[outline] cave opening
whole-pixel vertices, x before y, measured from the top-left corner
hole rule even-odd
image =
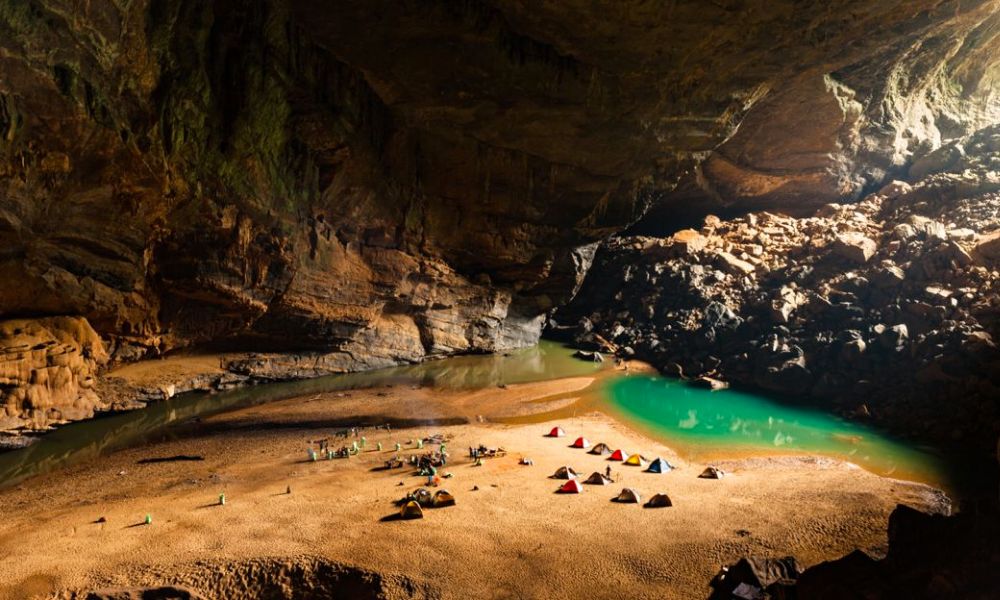
[[[542,596],[722,598],[854,597],[991,597],[996,535],[1000,498],[1000,0],[677,1],[355,0],[183,0],[59,3],[30,0],[0,4],[0,513],[0,556],[0,597],[95,597]],[[547,474],[561,466],[593,476],[555,496]],[[434,506],[434,487],[447,486],[454,506]],[[646,510],[609,499],[659,498]]]

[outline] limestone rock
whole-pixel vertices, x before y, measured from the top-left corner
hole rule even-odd
[[[862,264],[867,262],[877,251],[877,246],[875,242],[862,234],[852,232],[838,235],[835,239],[832,245],[832,251],[837,255],[857,264]]]
[[[987,261],[992,262],[1000,261],[1000,231],[996,231],[983,236],[979,237],[974,251],[976,255]]]
[[[731,253],[724,251],[719,251],[714,254],[719,260],[719,264],[725,271],[735,275],[747,275],[753,273],[755,269],[754,265],[748,262],[735,257]]]
[[[690,254],[698,252],[704,249],[708,243],[708,239],[695,230],[688,229],[679,231],[672,236],[671,241],[671,246],[680,252],[686,254]]]
[[[95,391],[96,379],[99,370],[108,360],[102,341],[86,320],[78,317],[54,317],[41,319],[0,320],[0,429],[44,429],[55,423],[91,417],[94,412],[107,406]]]

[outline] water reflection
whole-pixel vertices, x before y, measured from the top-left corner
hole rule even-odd
[[[554,342],[544,341],[537,346],[500,355],[464,356],[374,371],[255,386],[216,394],[194,393],[177,395],[170,400],[150,405],[143,409],[105,416],[64,426],[48,434],[29,447],[0,454],[0,485],[11,485],[28,477],[52,471],[57,468],[90,460],[113,450],[137,444],[168,432],[178,423],[188,422],[197,417],[278,400],[319,393],[389,384],[416,385],[449,389],[472,389],[574,376],[592,375],[605,366],[572,358],[572,351]]]

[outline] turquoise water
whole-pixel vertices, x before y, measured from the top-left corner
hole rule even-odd
[[[786,405],[760,395],[731,390],[712,391],[656,376],[640,375],[608,379],[603,390],[611,412],[655,436],[693,458],[708,458],[745,453],[756,454],[819,454],[846,460],[878,474],[939,484],[943,481],[943,465],[933,452],[894,440],[864,425],[849,422],[825,412]]]

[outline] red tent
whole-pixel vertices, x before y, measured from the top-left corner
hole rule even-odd
[[[548,437],[564,437],[567,433],[559,426],[555,427],[549,432]]]
[[[587,439],[583,437],[578,437],[571,447],[578,448],[586,448],[590,447],[590,443]]]
[[[580,482],[574,479],[568,481],[559,489],[559,493],[582,493],[583,488]]]
[[[624,461],[627,457],[627,452],[620,449],[616,449],[607,460]]]

